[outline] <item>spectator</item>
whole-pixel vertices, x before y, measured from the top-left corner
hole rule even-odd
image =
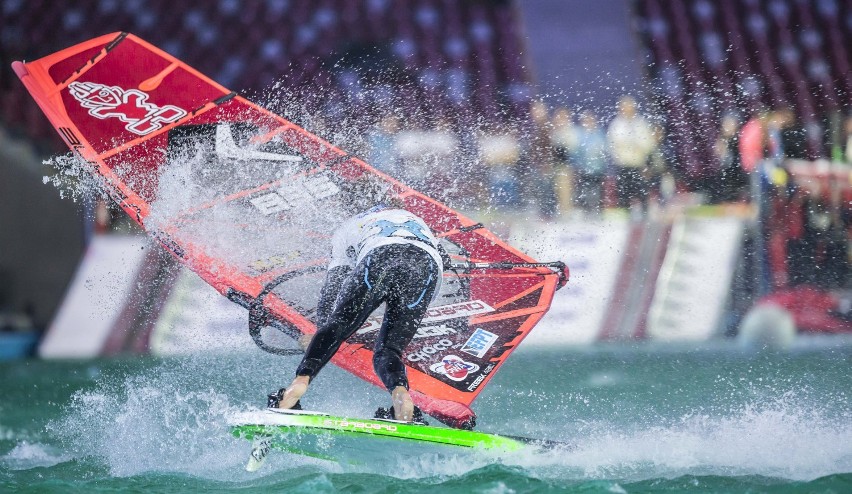
[[[848,253],[848,237],[840,215],[823,198],[807,196],[804,200],[799,214],[803,215],[801,233],[787,241],[787,252],[791,284],[812,284],[829,289],[842,287],[846,281],[850,270]]]
[[[538,207],[538,211],[542,218],[548,220],[553,218],[557,212],[557,203],[554,179],[554,154],[550,139],[550,125],[548,111],[544,103],[540,101],[534,101],[531,106],[530,112],[532,125],[524,155],[522,181],[528,185],[526,201],[533,200]]]
[[[399,174],[398,166],[399,157],[397,152],[396,139],[396,135],[399,130],[399,120],[395,115],[389,114],[381,119],[375,127],[368,133],[367,140],[369,148],[369,164],[381,171],[395,177]]]
[[[428,131],[412,122],[409,127],[398,132],[396,139],[396,148],[399,155],[401,164],[399,173],[396,177],[415,189],[420,189],[426,182],[429,171],[427,155],[430,145],[428,138]]]
[[[714,150],[718,165],[717,175],[711,182],[709,190],[709,199],[711,203],[731,202],[743,199],[747,192],[748,178],[741,165],[738,130],[739,124],[736,117],[729,114],[722,118],[720,133],[715,145]]]
[[[771,233],[768,226],[772,209],[771,196],[764,179],[771,171],[765,169],[767,150],[767,126],[768,114],[764,109],[758,108],[752,111],[750,119],[740,129],[738,145],[740,155],[741,165],[749,180],[750,199],[757,212],[757,229],[754,238],[754,249],[757,254],[754,262],[756,285],[756,291],[758,295],[766,294],[769,290],[771,272],[768,247],[771,239]]]
[[[397,134],[397,150],[405,165],[398,178],[402,178],[409,185],[428,194],[434,193],[431,180],[436,171],[446,169],[458,147],[458,140],[448,125],[441,122],[434,129],[416,128],[402,131]]]
[[[664,152],[664,131],[662,127],[657,125],[652,125],[652,134],[654,141],[654,147],[648,158],[648,160],[643,177],[647,183],[648,193],[643,196],[643,205],[647,210],[648,204],[648,200],[651,196],[656,200],[656,204],[661,205],[665,203],[674,193],[673,177],[669,172],[668,157]]]
[[[573,123],[571,114],[567,108],[562,107],[555,111],[552,121],[552,127],[550,135],[550,140],[554,153],[556,191],[560,208],[564,212],[570,207],[572,195],[577,196],[572,190],[572,183],[577,181],[573,175],[570,163],[572,156],[578,145],[578,127]]]
[[[429,152],[430,163],[428,164],[429,170],[428,183],[422,191],[442,201],[451,201],[457,198],[459,194],[459,180],[467,171],[460,156],[459,140],[449,120],[441,117],[426,135],[430,143]]]
[[[573,122],[571,114],[567,108],[561,107],[554,112],[550,137],[553,149],[558,162],[567,166],[572,154],[578,146],[578,133],[580,129]]]
[[[576,172],[575,202],[587,213],[600,213],[602,202],[602,191],[606,173],[607,161],[607,146],[606,137],[603,131],[598,125],[596,116],[590,111],[584,111],[580,116],[580,125],[576,133],[576,144],[571,155],[571,159]]]
[[[740,130],[738,144],[741,165],[744,171],[749,174],[755,172],[759,163],[766,157],[766,123],[768,119],[767,113],[761,109],[752,112],[751,117],[743,126]]]
[[[789,108],[781,108],[771,113],[766,121],[767,144],[769,156],[779,163],[788,158],[795,159],[808,159],[806,138],[804,129],[798,121],[794,112]]]
[[[520,189],[517,177],[517,169],[520,153],[520,146],[517,138],[512,131],[504,128],[494,132],[481,134],[479,138],[479,152],[481,160],[485,165],[488,171],[489,193],[489,203],[498,206],[517,207],[520,203]]]
[[[617,169],[616,176],[616,187],[619,206],[623,208],[631,208],[638,202],[644,201],[647,191],[647,185],[642,175],[648,160],[655,147],[652,129],[646,119],[636,113],[636,100],[630,96],[624,96],[619,100],[618,107],[619,113],[609,126],[607,132],[607,138],[610,148],[610,153]]]
[[[487,179],[488,171],[484,162],[480,159],[479,142],[480,132],[472,122],[463,122],[457,121],[454,125],[459,145],[455,154],[454,163],[458,166],[450,167],[448,173],[452,173],[454,178],[454,186],[457,195],[450,206],[460,210],[469,210],[477,208],[484,197],[488,197],[489,184]],[[464,177],[463,181],[458,179]]]

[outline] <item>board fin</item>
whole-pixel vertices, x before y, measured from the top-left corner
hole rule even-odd
[[[249,472],[256,472],[261,468],[271,449],[271,440],[268,436],[254,438],[252,448],[249,458],[245,467],[245,470]]]

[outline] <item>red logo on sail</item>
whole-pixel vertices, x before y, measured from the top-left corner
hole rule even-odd
[[[439,362],[430,366],[430,370],[435,373],[442,374],[455,381],[463,381],[469,374],[480,370],[477,364],[467,362],[459,357],[454,355],[447,355]]]
[[[92,82],[72,82],[69,86],[70,94],[86,108],[91,116],[100,119],[117,118],[126,123],[125,130],[140,135],[146,135],[163,127],[163,124],[174,122],[187,115],[187,111],[172,105],[159,106],[148,102],[148,94],[136,89],[125,90],[117,86],[109,86]]]

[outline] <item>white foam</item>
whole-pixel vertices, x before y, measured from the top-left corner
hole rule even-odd
[[[239,481],[256,477],[242,470],[251,449],[248,441],[231,436],[227,419],[237,414],[259,409],[241,404],[236,405],[216,387],[231,387],[222,382],[222,370],[209,360],[202,359],[171,360],[166,364],[122,379],[113,377],[103,381],[93,390],[82,391],[75,394],[61,419],[52,422],[45,428],[62,446],[65,454],[74,458],[91,458],[105,465],[113,476],[126,477],[151,472],[177,473],[217,480]],[[261,474],[302,469],[315,469],[322,464],[325,471],[334,471],[334,466],[318,460],[282,454],[275,454],[267,461]],[[284,361],[280,359],[246,359],[244,364],[228,366],[227,373],[240,381],[253,374],[268,376],[273,375],[272,368],[264,368],[257,362],[274,362],[277,370]]]
[[[591,425],[579,436],[561,439],[573,444],[575,448],[555,454],[523,454],[512,457],[507,461],[543,474],[569,478],[642,480],[662,477],[671,478],[683,475],[755,475],[796,480],[810,480],[826,475],[852,471],[852,413],[839,417],[829,417],[817,406],[797,403],[793,394],[768,403],[749,405],[725,415],[696,414],[684,416],[668,425],[638,424],[613,424],[605,420]]]
[[[70,458],[58,451],[53,447],[38,443],[31,443],[27,441],[20,441],[13,449],[6,454],[0,457],[0,464],[11,470],[26,470],[41,467],[50,467],[68,461]]]

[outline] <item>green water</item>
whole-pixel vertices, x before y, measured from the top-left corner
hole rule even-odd
[[[783,353],[751,353],[728,346],[703,350],[653,349],[645,347],[515,353],[473,406],[480,416],[478,430],[566,441],[574,449],[545,454],[533,453],[494,458],[465,455],[447,457],[431,456],[408,462],[398,461],[391,451],[356,468],[274,452],[258,474],[243,472],[249,444],[228,436],[225,420],[228,413],[262,406],[266,392],[286,382],[296,361],[257,353],[227,355],[64,362],[25,361],[0,364],[0,492],[278,492],[666,492],[852,492],[852,406],[850,402],[852,347],[824,345]],[[386,402],[386,395],[331,367],[319,377],[304,401],[307,407],[351,415],[367,415]]]

